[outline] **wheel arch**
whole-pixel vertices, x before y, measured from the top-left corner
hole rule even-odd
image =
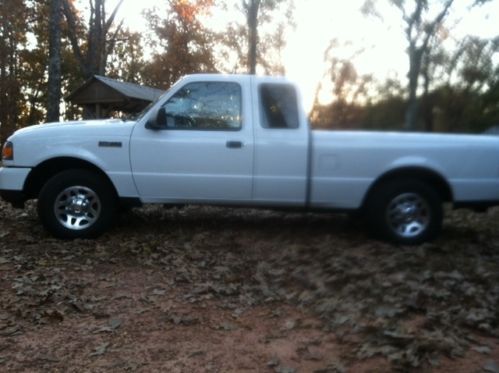
[[[362,207],[365,207],[371,196],[378,187],[384,183],[394,180],[407,179],[415,179],[425,183],[434,188],[440,197],[444,202],[453,202],[454,199],[452,189],[446,178],[436,171],[428,168],[415,166],[417,167],[403,167],[390,170],[383,174],[374,181],[369,188],[363,200]]]
[[[115,194],[118,195],[116,188],[109,176],[100,168],[91,162],[79,158],[71,157],[56,157],[44,161],[32,169],[27,178],[24,185],[24,193],[30,198],[37,198],[43,185],[53,176],[63,171],[74,169],[84,169],[94,172],[99,175],[111,185]]]

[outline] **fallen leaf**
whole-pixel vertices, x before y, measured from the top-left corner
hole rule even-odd
[[[122,320],[120,319],[112,319],[109,321],[109,325],[112,330],[116,330],[118,328],[122,325]]]
[[[49,356],[39,356],[41,357],[37,357],[36,360],[49,362],[54,363],[59,362],[60,360],[56,358]]]
[[[472,351],[473,350],[480,353],[485,354],[490,354],[491,352],[491,348],[487,346],[476,346],[472,347]]]
[[[495,361],[489,360],[482,366],[483,370],[489,373],[499,373],[499,366]]]
[[[345,373],[348,371],[347,370],[344,365],[339,362],[330,362],[325,368],[321,368],[313,371],[313,373]]]
[[[237,329],[237,326],[229,322],[223,322],[219,327],[220,330],[228,331],[232,331]]]
[[[322,353],[316,348],[307,347],[303,354],[303,358],[304,360],[319,361],[323,360],[324,357]]]
[[[92,315],[97,319],[104,319],[110,317],[110,315],[106,312],[97,310],[93,312],[92,311]]]
[[[75,301],[71,301],[70,304],[75,310],[81,313],[85,312],[85,309],[83,305],[79,302]]]
[[[197,356],[205,355],[206,353],[206,352],[202,350],[197,350],[199,351],[195,351],[189,354],[189,358],[190,356],[191,358]]]
[[[280,361],[277,357],[273,357],[272,359],[268,361],[266,365],[268,366],[266,367],[276,367],[280,365]]]
[[[295,328],[297,324],[297,321],[292,319],[289,319],[288,321],[287,319],[284,325],[284,330],[291,330]]]
[[[56,309],[54,310],[46,310],[44,315],[50,319],[58,321],[63,321],[64,319],[64,314],[60,311]]]
[[[408,341],[414,339],[414,335],[402,333],[394,331],[384,331],[383,334],[384,335],[391,338],[398,340]]]
[[[89,356],[98,356],[103,355],[106,351],[108,347],[110,344],[109,342],[105,342],[94,349],[94,353],[93,351]]]
[[[291,367],[281,366],[279,366],[273,369],[277,373],[295,373],[296,371],[296,369]]]
[[[165,295],[166,291],[167,290],[161,289],[154,289],[152,293],[154,294],[152,295]]]
[[[402,308],[385,306],[381,306],[381,307],[376,308],[375,313],[376,316],[381,317],[386,317],[391,318],[404,312]]]
[[[189,315],[179,315],[175,314],[170,317],[171,322],[176,325],[181,325],[188,326],[196,324],[200,321],[197,317]]]
[[[6,337],[18,335],[23,333],[22,332],[21,327],[18,325],[13,325],[15,326],[4,328],[4,329],[0,331],[0,336]]]

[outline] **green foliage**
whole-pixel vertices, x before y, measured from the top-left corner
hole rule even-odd
[[[490,40],[473,37],[465,37],[453,51],[444,48],[443,40],[451,34],[445,27],[444,20],[454,2],[450,0],[419,0],[415,1],[397,0],[388,1],[399,10],[404,24],[408,47],[407,51],[409,59],[408,82],[407,88],[402,88],[400,81],[375,82],[367,77],[360,79],[353,65],[347,60],[338,59],[333,52],[341,44],[334,39],[324,54],[329,67],[324,76],[324,80],[332,82],[334,102],[321,106],[317,97],[323,87],[319,86],[311,116],[311,121],[316,127],[325,128],[399,129],[404,128],[420,131],[471,132],[481,132],[488,127],[499,124],[498,94],[499,67],[497,58],[499,51],[499,37]],[[365,0],[361,10],[364,14],[383,19],[383,14],[379,13],[378,0]],[[484,4],[486,1],[469,2],[470,7]],[[372,92],[378,92],[375,97]],[[368,94],[364,96],[366,89]]]
[[[339,130],[398,130],[402,127],[406,105],[406,101],[398,95],[392,97],[387,97],[375,103],[369,102],[363,105],[353,102],[341,101],[335,101],[327,105],[316,104],[312,112],[311,119],[312,128],[322,129]]]
[[[154,38],[148,41],[149,46],[155,47],[156,51],[143,70],[142,79],[145,84],[165,89],[169,87],[183,75],[196,72],[216,72],[213,54],[214,34],[204,27],[201,20],[202,15],[209,11],[213,3],[209,0],[184,1],[180,0],[167,0],[168,6],[167,14],[163,17],[159,15],[156,9],[150,10],[145,13],[150,28],[154,33]]]
[[[469,85],[464,78],[453,85],[447,83],[432,90],[422,102],[422,107],[430,107],[433,124],[433,130],[439,132],[480,133],[490,127],[499,125],[499,66],[489,77],[487,85]],[[398,130],[402,127],[407,102],[402,95],[394,95],[387,93],[392,91],[392,88],[384,92],[381,88],[379,100],[375,102],[369,102],[365,105],[338,99],[327,105],[321,105],[317,103],[312,112],[311,120],[314,127],[332,129],[355,129]],[[426,129],[424,112],[421,112],[417,119],[417,130],[422,131]],[[473,86],[481,89],[469,89]]]
[[[285,75],[285,71],[282,54],[286,45],[286,34],[290,27],[294,27],[294,0],[243,0],[239,2],[220,0],[218,5],[226,10],[230,17],[222,32],[217,33],[217,58],[216,63],[219,70],[232,73],[245,73],[253,70],[251,54],[255,54],[254,58],[256,59],[254,69],[269,75]],[[255,50],[251,50],[251,43],[255,43]]]
[[[125,81],[139,84],[143,83],[142,77],[146,63],[144,56],[143,39],[140,33],[130,31],[129,29],[119,30],[112,53],[110,54],[107,69],[107,76]]]
[[[491,126],[499,125],[499,102],[498,98],[499,67],[496,61],[499,51],[499,38],[489,39],[482,39],[475,37],[469,37],[464,39],[452,56],[443,62],[443,69],[448,71],[447,81],[436,86],[428,99],[431,100],[436,129],[440,131],[463,132],[481,132]]]
[[[166,89],[182,75],[195,72],[248,72],[249,29],[248,12],[250,3],[257,1],[259,6],[255,26],[257,30],[257,69],[260,73],[285,74],[281,53],[286,45],[287,32],[293,23],[293,0],[230,1],[220,0],[167,0],[167,11],[162,14],[153,9],[145,13],[150,32],[143,35],[130,31],[119,22],[113,27],[115,12],[97,14],[98,8],[102,11],[105,0],[94,0],[82,4],[92,4],[93,16],[86,20],[81,2],[65,0],[72,8],[72,23],[65,17],[61,25],[61,49],[62,95],[66,96],[84,82],[87,76],[81,63],[89,60],[90,47],[98,40],[90,38],[100,26],[105,36],[105,50],[94,68],[113,78]],[[452,51],[430,40],[427,52],[421,59],[421,76],[418,93],[420,111],[416,118],[416,130],[430,129],[455,132],[480,132],[490,126],[499,124],[499,37],[490,40],[466,36]],[[19,127],[44,122],[46,113],[47,87],[49,2],[38,0],[1,0],[0,6],[0,142]],[[404,112],[408,106],[405,83],[396,77],[381,83],[370,76],[360,74],[351,59],[340,56],[336,49],[342,46],[341,41],[333,41],[325,53],[326,70],[316,95],[315,106],[311,116],[312,123],[319,128],[401,129],[404,121]],[[228,19],[221,29],[212,29],[207,19],[223,8]],[[447,4],[449,0],[421,1],[421,35],[425,36],[425,9],[436,4]],[[62,105],[64,119],[81,118],[81,108]],[[406,10],[406,16],[417,16],[418,12],[410,7],[417,2],[391,1],[397,8]],[[367,0],[362,11],[382,18],[382,14],[377,13],[376,0]],[[329,91],[334,100],[330,105],[319,105],[319,92]],[[98,54],[103,51],[101,46],[91,53]],[[450,35],[448,31],[437,34],[444,37]],[[476,1],[476,5],[483,5],[484,1]],[[152,53],[144,53],[150,48]]]
[[[18,119],[26,109],[22,94],[22,83],[18,78],[25,69],[23,54],[27,47],[27,33],[29,25],[29,9],[25,2],[21,2],[14,0],[2,0],[0,3],[0,143],[3,143],[8,136],[15,130],[18,125]]]

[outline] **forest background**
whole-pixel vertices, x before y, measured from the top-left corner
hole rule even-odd
[[[0,0],[0,143],[16,129],[30,125],[52,121],[77,119],[81,117],[81,108],[69,105],[63,98],[93,75],[97,74],[167,90],[180,76],[188,73],[209,72],[289,75],[291,62],[300,69],[308,87],[306,101],[313,127],[328,129],[367,129],[479,133],[499,124],[499,28],[481,32],[497,18],[498,0],[357,0],[349,3],[356,32],[351,38],[343,33],[318,27],[308,31],[308,39],[303,40],[296,54],[290,56],[288,49],[297,28],[303,27],[303,18],[307,16],[309,25],[322,14],[333,11],[347,2],[307,0],[159,0],[139,14],[123,14],[127,0]],[[403,42],[391,46],[363,26],[376,23],[385,27]],[[372,65],[381,66],[396,62],[398,68],[384,75],[358,67],[368,59]],[[310,49],[312,45],[321,47],[321,61],[312,61],[316,56]],[[306,77],[313,70],[317,81]],[[139,20],[141,28],[132,27]],[[357,43],[359,34],[364,43]]]

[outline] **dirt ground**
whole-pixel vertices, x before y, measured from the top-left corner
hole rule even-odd
[[[109,232],[95,240],[60,241],[51,237],[40,227],[33,203],[24,210],[16,210],[0,202],[0,371],[27,372],[344,372],[426,371],[431,372],[499,372],[499,209],[482,214],[460,211],[448,213],[442,236],[435,242],[417,247],[398,247],[369,238],[358,224],[345,216],[325,214],[294,214],[261,210],[242,210],[206,207],[165,208],[147,207],[122,214]]]

